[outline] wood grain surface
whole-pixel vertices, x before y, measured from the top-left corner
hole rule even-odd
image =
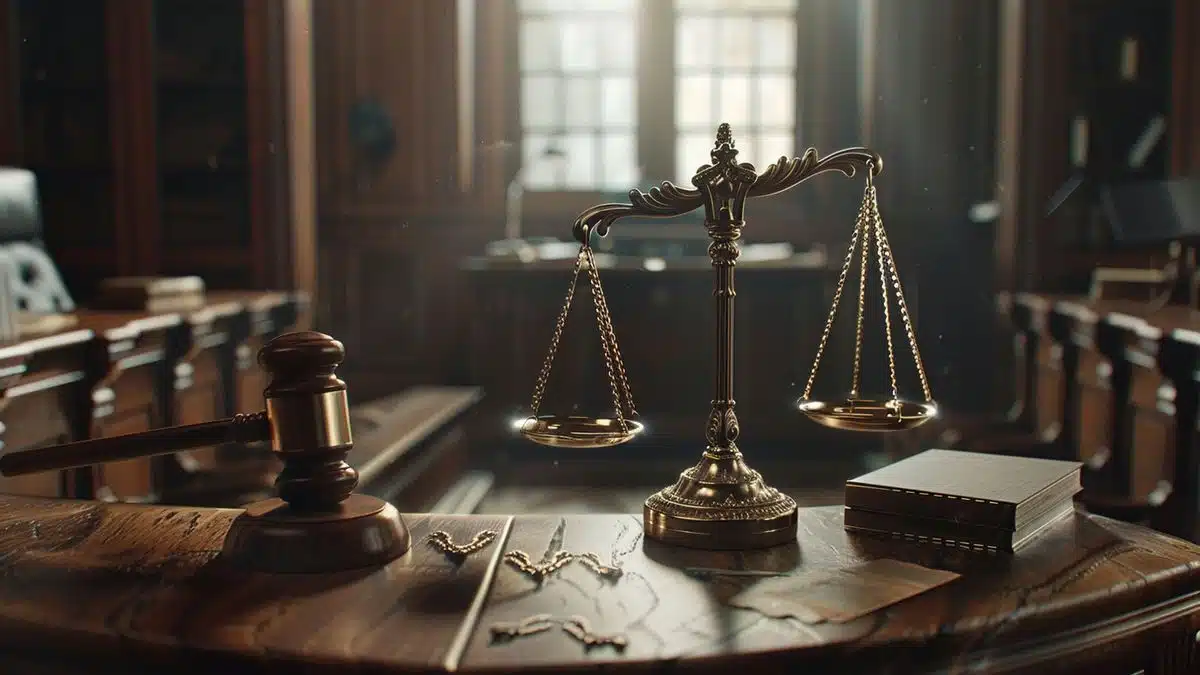
[[[322,576],[268,576],[233,570],[219,558],[221,539],[239,511],[62,501],[0,496],[0,651],[54,673],[148,672],[395,673],[422,672],[586,672],[605,667],[631,672],[729,672],[736,667],[771,673],[833,667],[835,672],[1111,672],[1088,668],[1184,664],[1147,672],[1186,673],[1196,661],[1193,635],[1200,625],[1200,547],[1137,527],[1078,513],[1014,556],[990,556],[848,535],[841,527],[841,508],[802,509],[798,545],[762,551],[718,553],[668,548],[643,541],[640,518],[626,515],[544,516],[406,516],[415,541],[411,553],[381,569]],[[690,570],[759,570],[803,576],[879,558],[891,558],[961,573],[963,578],[847,624],[805,624],[795,619],[777,619],[730,605],[731,596],[762,578]],[[627,648],[586,647],[558,628],[508,641],[493,641],[490,626],[539,614],[584,618],[596,634],[623,634]],[[601,563],[622,568],[620,577],[606,579],[576,559],[537,583],[501,558],[517,549],[536,562],[560,552],[595,554]],[[434,548],[426,537],[439,528],[463,545],[483,529],[498,536],[479,552],[457,560]]]

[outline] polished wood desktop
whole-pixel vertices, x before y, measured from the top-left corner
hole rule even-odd
[[[8,672],[64,675],[101,672],[241,673],[638,672],[720,673],[740,669],[757,672],[918,673],[1070,673],[1183,675],[1200,663],[1195,637],[1200,625],[1200,547],[1143,528],[1081,513],[1061,523],[1014,556],[996,556],[854,536],[843,532],[840,507],[801,510],[798,545],[736,553],[674,549],[644,541],[638,516],[406,515],[414,539],[411,551],[385,567],[325,575],[269,575],[236,570],[219,557],[222,539],[239,511],[73,501],[0,496],[0,644]],[[887,557],[962,573],[952,583],[848,623],[805,624],[793,619],[775,619],[728,604],[732,594],[760,580],[739,570],[800,574]],[[624,636],[625,649],[585,646],[559,629],[507,640],[493,640],[491,626],[540,614],[583,617],[596,634]],[[617,578],[602,578],[582,564],[571,563],[537,583],[503,561],[504,552],[523,550],[535,561],[560,551],[596,554],[601,563],[622,568]],[[463,559],[441,553],[427,538],[437,529],[461,545],[485,529],[497,533],[493,542]]]

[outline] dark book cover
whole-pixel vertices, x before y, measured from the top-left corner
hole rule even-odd
[[[1028,520],[1041,514],[1047,506],[1080,492],[1080,463],[936,449],[923,452],[846,482],[845,506],[876,512],[978,525],[1016,531]]]

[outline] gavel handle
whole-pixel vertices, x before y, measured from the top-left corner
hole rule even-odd
[[[271,440],[271,429],[265,412],[197,424],[170,427],[111,437],[73,442],[60,445],[15,452],[0,456],[0,475],[14,476],[159,455],[229,442],[254,442]]]

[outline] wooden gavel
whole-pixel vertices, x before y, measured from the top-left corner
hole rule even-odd
[[[0,457],[0,474],[11,476],[159,455],[228,442],[268,442],[284,466],[275,483],[278,498],[249,505],[233,525],[225,542],[224,555],[267,572],[325,572],[385,563],[405,553],[410,545],[409,533],[396,509],[382,500],[354,493],[359,474],[344,460],[353,446],[346,384],[333,373],[346,355],[342,343],[318,331],[281,334],[260,349],[259,362],[271,377],[264,394],[266,411],[205,423],[186,425],[10,453]]]

